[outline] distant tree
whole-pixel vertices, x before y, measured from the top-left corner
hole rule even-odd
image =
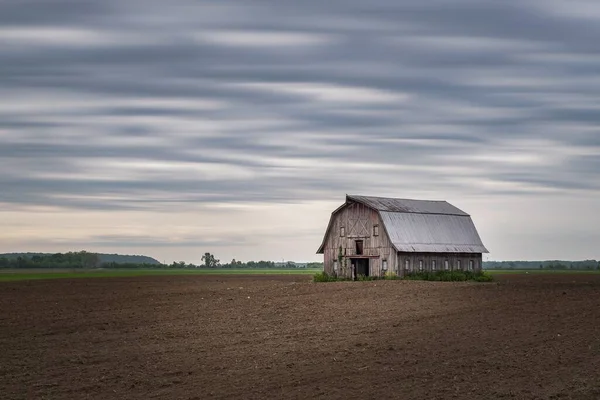
[[[241,261],[237,260],[235,259],[236,258],[232,259],[230,263],[222,265],[222,267],[229,268],[244,268],[245,266]]]
[[[94,253],[89,253],[85,251],[82,251],[78,254],[80,254],[81,260],[81,266],[84,268],[95,268],[99,266],[100,264],[100,258],[98,254]]]
[[[173,262],[171,266],[171,268],[178,268],[176,269],[182,268],[186,268],[186,263],[183,261],[179,261],[181,262]]]
[[[204,267],[209,268],[215,268],[219,266],[220,264],[220,260],[216,259],[212,254],[207,252],[203,255],[201,259],[204,263]]]

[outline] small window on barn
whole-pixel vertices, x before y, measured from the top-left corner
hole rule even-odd
[[[420,260],[419,263],[419,271],[423,271],[423,260]]]
[[[373,228],[373,236],[378,236],[379,234],[379,227],[378,225],[374,225]]]
[[[461,260],[457,260],[457,270],[461,270]]]
[[[473,270],[474,262],[473,260],[469,260],[469,270]]]
[[[387,260],[382,260],[382,267],[383,271],[387,271],[388,267]]]
[[[338,267],[338,261],[336,260],[335,259],[333,265],[334,271],[336,271],[337,273]]]
[[[345,236],[345,227],[340,227],[340,236],[343,237]]]
[[[436,269],[436,260],[432,260],[431,265],[432,271],[435,271]]]
[[[405,262],[405,270],[409,270],[410,268],[410,264],[409,259],[406,259]]]
[[[446,260],[444,262],[444,268],[445,270],[449,270],[449,262],[450,261]]]

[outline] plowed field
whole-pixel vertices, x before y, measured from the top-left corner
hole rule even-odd
[[[600,275],[498,275],[494,283],[442,283],[406,281],[311,283],[308,276],[176,276],[29,281],[0,283],[0,399],[226,399],[324,398],[329,399],[480,399],[503,398],[528,399],[600,399]]]

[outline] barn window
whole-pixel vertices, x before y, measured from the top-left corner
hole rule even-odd
[[[457,260],[457,270],[461,270],[461,260]]]
[[[423,271],[423,262],[421,259],[419,262],[419,271]]]
[[[382,267],[383,271],[387,271],[388,267],[387,262],[387,260],[382,260]]]
[[[336,259],[333,264],[333,268],[335,272],[336,271],[337,273],[338,267],[338,262]]]
[[[406,259],[405,262],[405,270],[409,270],[410,268],[410,264],[409,259]]]
[[[436,260],[432,260],[431,265],[432,271],[435,271],[436,269]]]
[[[379,234],[379,227],[378,225],[374,225],[373,228],[373,236],[378,236]]]
[[[446,260],[444,262],[444,268],[445,270],[449,270],[449,262],[450,261]]]
[[[345,227],[340,227],[340,236],[343,237],[345,236]]]

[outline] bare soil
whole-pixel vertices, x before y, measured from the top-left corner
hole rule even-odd
[[[0,284],[0,399],[226,399],[303,399],[310,398],[345,399],[483,399],[500,398],[523,399],[600,399],[600,275],[547,275],[500,275],[494,283],[456,283],[401,281],[367,282],[311,283],[308,276],[177,276],[30,281]]]

